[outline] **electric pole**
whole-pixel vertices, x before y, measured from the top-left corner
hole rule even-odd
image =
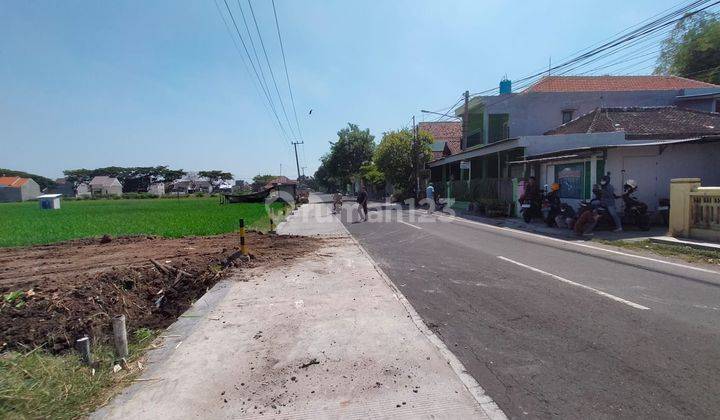
[[[462,123],[462,138],[461,149],[463,150],[467,148],[468,129],[469,107],[469,91],[466,90],[463,95],[464,99],[464,107]]]
[[[301,175],[299,163],[297,149],[297,145],[305,144],[304,143],[304,141],[300,142],[291,142],[291,143],[294,147],[294,148],[296,163],[298,178],[299,180]]]
[[[414,163],[413,164],[414,168],[415,186],[415,198],[418,199],[420,192],[419,167],[419,154],[420,150],[418,142],[418,136],[417,127],[414,114],[412,118],[413,126],[413,148],[412,146]]]

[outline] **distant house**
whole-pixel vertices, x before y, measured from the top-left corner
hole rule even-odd
[[[149,185],[147,193],[152,194],[159,196],[161,196],[165,194],[165,185],[162,183],[154,183],[154,184]]]
[[[433,160],[437,160],[449,155],[457,153],[461,150],[462,136],[462,123],[458,122],[423,122],[418,124],[418,130],[425,131],[433,136],[434,141],[431,147],[433,155]]]
[[[90,187],[88,183],[81,183],[76,187],[75,192],[75,196],[79,198],[84,198],[93,196],[92,195],[90,189]]]
[[[266,183],[263,189],[274,189],[279,192],[285,192],[295,197],[297,194],[297,181],[288,178],[284,176],[280,176],[273,179]]]
[[[171,185],[171,192],[174,193],[184,194],[205,193],[210,193],[214,190],[210,182],[205,180],[179,180]]]
[[[61,194],[65,197],[76,197],[76,189],[73,184],[73,183],[69,181],[65,178],[59,178],[55,180],[56,186],[49,189],[47,193],[54,194]]]
[[[36,198],[40,193],[40,187],[32,178],[23,178],[15,176],[11,176],[9,177],[0,177],[0,202],[13,202],[24,201]]]
[[[122,195],[122,185],[118,179],[113,177],[103,176],[96,176],[91,180],[89,184],[91,196],[108,195],[114,195],[118,196]]]

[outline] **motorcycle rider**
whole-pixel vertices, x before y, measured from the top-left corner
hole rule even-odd
[[[616,195],[613,187],[610,182],[610,174],[609,172],[601,178],[601,191],[600,202],[605,207],[615,223],[615,228],[614,232],[621,232],[623,231],[621,219],[616,207],[615,202],[616,199],[622,197]]]
[[[548,226],[557,225],[556,218],[560,213],[562,203],[560,197],[560,183],[553,183],[550,188],[550,192],[546,196],[549,206],[549,211],[546,222],[547,222]]]

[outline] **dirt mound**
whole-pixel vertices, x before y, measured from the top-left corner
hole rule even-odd
[[[53,352],[60,352],[71,348],[76,339],[87,333],[95,342],[107,342],[110,332],[110,317],[125,313],[131,331],[142,327],[163,328],[169,325],[221,278],[228,275],[233,267],[249,268],[272,264],[277,265],[304,255],[316,249],[320,240],[302,237],[267,235],[251,232],[247,236],[251,259],[241,258],[239,236],[234,234],[176,239],[149,237],[131,237],[86,239],[33,247],[4,249],[0,257],[0,292],[3,296],[0,306],[0,350],[33,348],[40,345]]]

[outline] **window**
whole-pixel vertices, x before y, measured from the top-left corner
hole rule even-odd
[[[565,124],[571,121],[572,121],[574,111],[572,110],[563,110],[562,113],[562,124]]]
[[[715,111],[716,113],[720,113],[720,99],[719,99],[715,101]]]
[[[505,114],[489,114],[489,120],[488,143],[492,143],[509,138],[509,114],[505,113]]]

